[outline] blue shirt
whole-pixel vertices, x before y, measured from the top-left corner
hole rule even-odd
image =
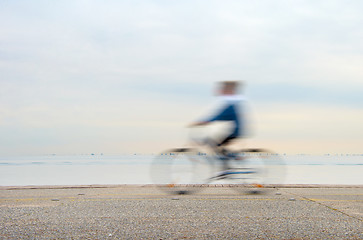
[[[222,101],[222,107],[213,115],[205,120],[206,122],[221,121],[228,121],[233,123],[233,126],[232,131],[229,136],[230,137],[238,137],[242,135],[243,133],[243,118],[242,111],[241,107],[243,98],[242,97],[242,96],[235,95],[231,95],[229,96],[222,96],[220,97]]]

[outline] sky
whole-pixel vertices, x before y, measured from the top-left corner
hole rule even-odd
[[[134,1],[98,0],[40,1],[0,0],[0,112],[0,155],[78,154],[101,153],[107,154],[156,153],[168,148],[181,146],[187,143],[190,131],[186,126],[203,115],[214,100],[215,83],[222,80],[242,80],[245,84],[245,93],[248,103],[251,134],[243,142],[244,146],[268,148],[281,153],[323,154],[328,153],[362,153],[363,139],[363,14],[363,2],[359,0],[236,1],[199,0],[195,1],[145,0]]]

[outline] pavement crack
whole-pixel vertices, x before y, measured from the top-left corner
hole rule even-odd
[[[341,210],[338,209],[325,204],[314,199],[309,198],[304,196],[299,195],[295,193],[290,192],[285,190],[284,192],[298,197],[304,200],[318,204],[321,206],[323,206],[333,211],[338,212],[342,214],[351,218],[353,218],[362,222],[363,222],[363,219],[360,218],[356,216],[351,215],[346,213]]]

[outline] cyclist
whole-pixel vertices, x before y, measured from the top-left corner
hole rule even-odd
[[[217,109],[215,113],[208,117],[193,123],[189,126],[199,126],[208,124],[216,121],[220,121],[232,123],[232,127],[230,131],[226,133],[224,138],[218,142],[216,142],[210,139],[207,140],[207,144],[211,145],[215,149],[217,153],[221,154],[228,159],[227,152],[224,147],[230,143],[232,139],[233,140],[244,135],[245,131],[244,124],[245,126],[245,121],[243,112],[242,105],[245,99],[239,92],[241,92],[241,83],[238,81],[223,81],[219,83],[219,92],[218,92],[220,104],[221,106]]]

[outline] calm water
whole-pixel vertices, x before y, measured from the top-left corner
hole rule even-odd
[[[0,186],[44,185],[115,184],[147,184],[152,183],[149,175],[150,165],[155,155],[73,155],[69,156],[63,155],[46,155],[42,156],[6,157],[0,157]],[[346,184],[363,185],[363,155],[282,155],[285,162],[286,174],[285,184]]]

